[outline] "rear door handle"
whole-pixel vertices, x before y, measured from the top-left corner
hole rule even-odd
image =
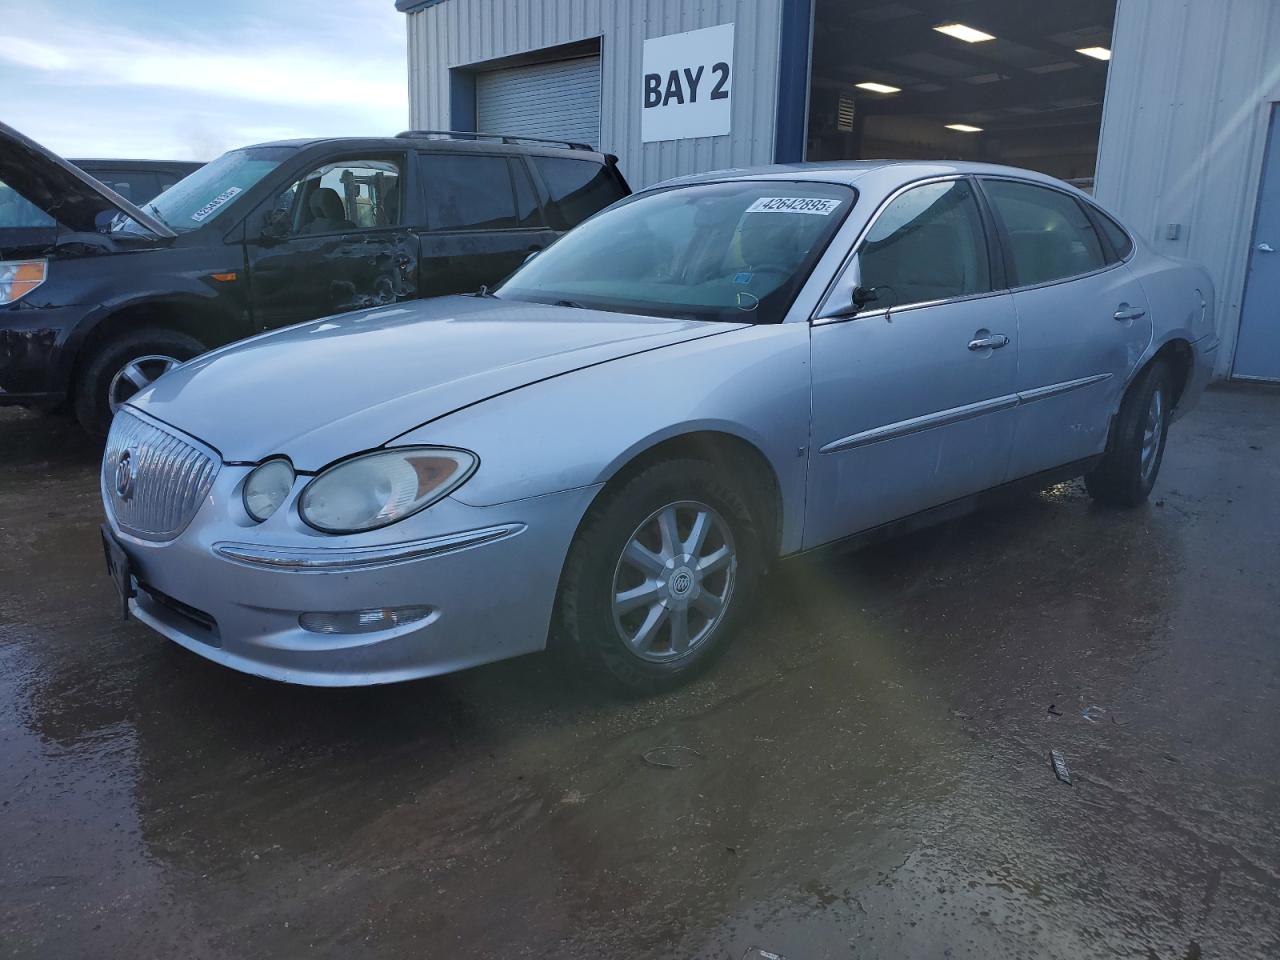
[[[967,344],[970,351],[975,351],[988,348],[993,349],[999,349],[1008,345],[1010,341],[1008,337],[1003,335],[994,335],[986,337],[972,340]]]
[[[1142,308],[1129,308],[1122,306],[1122,308],[1116,311],[1113,316],[1115,320],[1120,321],[1134,320],[1142,318],[1146,314],[1146,310]]]

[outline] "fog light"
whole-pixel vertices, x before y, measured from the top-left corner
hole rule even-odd
[[[305,613],[299,616],[299,625],[308,631],[323,634],[360,634],[386,630],[424,620],[432,616],[435,611],[432,606],[407,606],[395,608],[385,608],[329,613],[325,612]]]

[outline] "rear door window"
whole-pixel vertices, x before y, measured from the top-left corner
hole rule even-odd
[[[552,226],[558,229],[568,229],[628,194],[611,168],[594,160],[582,160],[564,157],[531,156],[531,160],[538,171],[549,193],[548,213]]]
[[[1023,286],[1045,283],[1093,272],[1105,266],[1106,260],[1101,243],[1084,209],[1076,199],[1060,191],[1023,182],[983,179],[983,187],[1005,228],[1012,254],[1016,285]]]
[[[418,157],[425,203],[427,226],[431,231],[468,231],[513,229],[531,224],[538,214],[526,181],[518,211],[512,169],[506,157],[439,153],[424,153]]]

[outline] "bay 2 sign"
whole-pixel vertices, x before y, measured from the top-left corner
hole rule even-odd
[[[730,134],[734,27],[731,23],[702,29],[645,40],[643,50],[642,142],[650,142]]]

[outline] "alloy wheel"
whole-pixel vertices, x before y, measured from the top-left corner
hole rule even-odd
[[[1143,483],[1150,485],[1165,437],[1164,424],[1165,409],[1163,391],[1158,388],[1153,391],[1146,416],[1140,458],[1140,466]]]
[[[653,662],[664,662],[682,658],[707,641],[729,608],[737,575],[738,559],[731,528],[712,507],[696,501],[681,501],[662,506],[643,521],[630,536],[616,565],[613,581],[612,614],[617,631],[636,657]]]
[[[113,376],[108,389],[108,399],[110,411],[114,415],[125,402],[164,374],[181,364],[181,360],[166,355],[147,355],[133,359],[127,363]]]

